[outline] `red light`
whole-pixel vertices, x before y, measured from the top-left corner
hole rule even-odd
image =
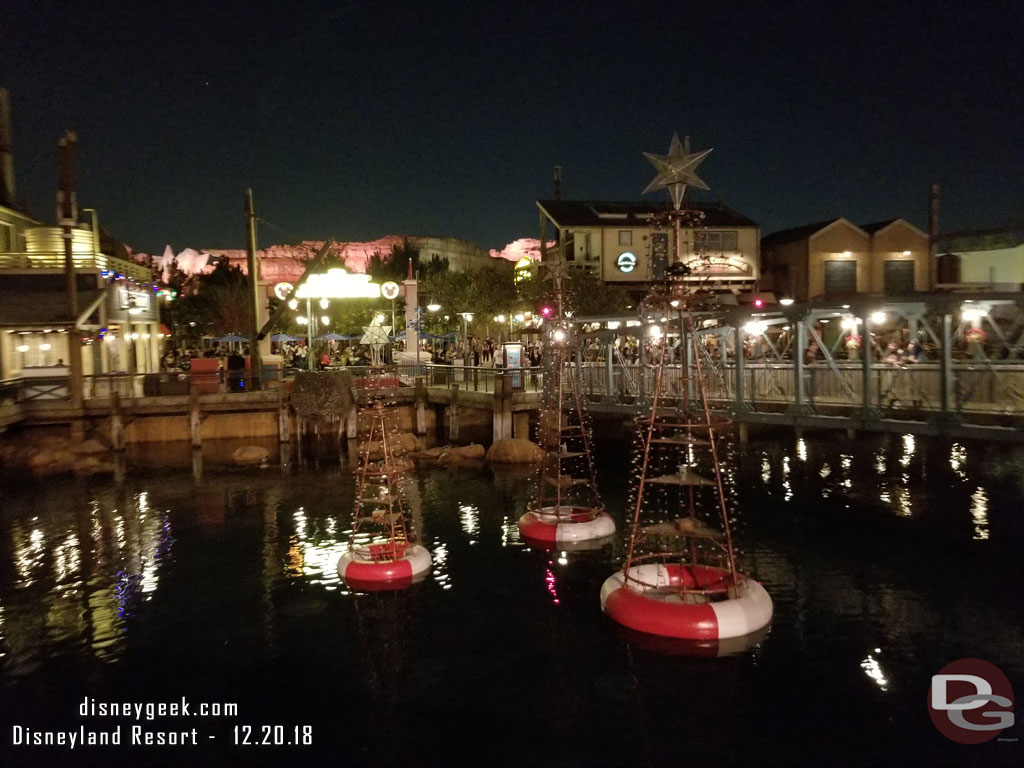
[[[762,308],[764,305],[764,301],[760,298],[756,298],[753,303],[756,308]]]
[[[541,315],[545,318],[551,317],[553,311],[550,306],[543,306],[540,311]]]

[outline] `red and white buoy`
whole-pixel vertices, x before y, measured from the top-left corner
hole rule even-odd
[[[586,507],[562,506],[560,507],[544,507],[529,511],[520,517],[518,525],[521,536],[530,543],[557,545],[567,545],[604,539],[615,534],[615,522],[607,512]]]
[[[758,632],[771,622],[773,611],[771,598],[759,582],[737,573],[736,587],[732,588],[732,575],[728,570],[709,566],[685,566],[677,564],[650,563],[631,567],[627,573],[620,571],[607,578],[601,589],[601,608],[619,624],[644,633],[688,640],[718,640],[741,637]]]
[[[376,544],[365,547],[357,547],[343,554],[338,563],[337,569],[339,576],[351,585],[359,587],[398,588],[412,584],[429,571],[432,563],[429,551],[421,545],[415,544],[405,546],[399,545],[392,549],[385,544]]]

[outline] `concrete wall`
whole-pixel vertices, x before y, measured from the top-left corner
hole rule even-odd
[[[1014,247],[981,251],[957,252],[961,257],[961,281],[965,283],[997,283],[1024,284],[1024,243]]]

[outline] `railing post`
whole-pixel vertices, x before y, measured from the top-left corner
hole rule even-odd
[[[793,350],[794,392],[794,402],[788,412],[798,415],[812,412],[812,408],[805,403],[805,373],[804,356],[807,345],[806,315],[793,321],[796,329],[796,342]]]
[[[942,344],[940,370],[940,411],[935,418],[936,423],[941,424],[955,423],[959,421],[953,402],[953,388],[955,383],[952,358],[952,316],[947,308],[944,308],[942,319]]]
[[[201,448],[201,414],[199,392],[198,387],[192,386],[190,390],[189,399],[189,413],[190,435],[192,448],[197,449]]]
[[[427,390],[423,376],[417,376],[415,380],[415,402],[416,424],[416,434],[421,435],[426,435],[426,416]]]
[[[617,397],[614,384],[614,364],[613,360],[614,348],[614,341],[610,341],[606,346],[605,359],[605,393],[603,401],[610,403],[617,402]]]
[[[734,411],[739,412],[752,410],[751,406],[747,403],[745,393],[745,357],[743,353],[744,338],[745,332],[742,326],[738,325],[735,330],[735,374],[736,378],[735,387],[735,396],[733,405]],[[722,349],[722,362],[725,363],[725,350],[727,346],[723,339],[720,345]]]
[[[459,384],[452,382],[450,390],[449,423],[449,439],[454,441],[458,439],[459,431],[458,415],[459,411]]]

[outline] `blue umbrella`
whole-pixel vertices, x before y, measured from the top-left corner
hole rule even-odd
[[[214,339],[215,342],[221,343],[246,342],[249,340],[248,337],[244,337],[236,334],[229,334],[222,337]]]
[[[345,340],[351,338],[332,332],[315,337],[316,339],[321,340]]]
[[[279,343],[282,342],[288,342],[297,341],[300,339],[285,333],[276,333],[269,336],[270,341]]]

